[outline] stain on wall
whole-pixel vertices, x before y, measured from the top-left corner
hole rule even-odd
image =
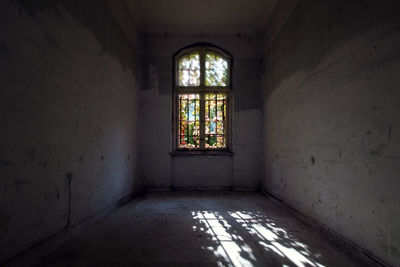
[[[98,44],[101,48],[101,51],[117,58],[121,62],[123,66],[135,72],[139,69],[137,62],[139,55],[136,51],[140,45],[133,23],[131,16],[124,2],[125,1],[95,0],[86,0],[82,1],[76,0],[45,0],[37,2],[26,0],[19,1],[19,13],[21,18],[36,18],[40,13],[52,12],[62,18],[65,11],[78,23],[86,27],[95,37]],[[41,31],[50,44],[62,51],[63,49],[53,36],[45,31]],[[7,0],[11,2],[18,2],[11,0]],[[120,12],[115,15],[116,10]],[[122,17],[125,21],[120,21]]]
[[[1,126],[0,165],[0,262],[4,262],[24,250],[69,226],[76,225],[138,189],[138,155],[127,161],[127,155],[137,155],[138,90],[140,81],[139,36],[127,15],[117,6],[123,3],[119,1],[0,1],[0,122]]]
[[[395,266],[400,265],[400,211],[399,207],[400,169],[400,118],[400,92],[398,71],[400,67],[400,3],[396,1],[322,1],[306,0],[299,3],[270,47],[264,49],[263,72],[261,76],[263,95],[263,136],[264,142],[263,177],[263,188],[300,211],[314,218],[329,228],[355,243],[382,261]]]

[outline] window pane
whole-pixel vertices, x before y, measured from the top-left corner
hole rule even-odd
[[[181,86],[199,86],[200,84],[200,57],[198,52],[193,52],[195,53],[188,54],[181,57],[178,62],[178,85]]]
[[[179,122],[178,133],[178,148],[200,148],[200,118],[199,114],[200,108],[200,94],[180,94],[178,98],[178,102],[179,114],[178,118]]]
[[[226,146],[225,134],[226,116],[227,96],[224,94],[212,94],[206,94],[205,97],[205,148],[225,148]]]
[[[208,52],[205,57],[205,85],[208,86],[227,86],[228,80],[228,64],[227,60],[215,53]]]

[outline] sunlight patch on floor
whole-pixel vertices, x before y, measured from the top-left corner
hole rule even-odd
[[[217,259],[219,265],[224,266],[227,264],[231,266],[253,266],[258,264],[257,255],[269,253],[281,258],[283,262],[289,262],[293,265],[300,267],[312,266],[313,267],[323,267],[325,266],[315,260],[323,256],[317,253],[312,255],[307,245],[301,242],[292,236],[283,228],[276,226],[275,222],[268,218],[261,212],[230,211],[222,213],[215,211],[192,211],[192,216],[197,224],[192,227],[193,231],[205,233],[213,245],[201,248],[212,252]],[[239,234],[238,227],[240,227],[242,235]],[[255,245],[258,252],[253,251]]]

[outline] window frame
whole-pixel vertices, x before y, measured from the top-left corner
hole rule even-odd
[[[196,44],[181,49],[173,55],[173,106],[172,108],[173,112],[172,121],[173,155],[177,155],[181,154],[186,155],[188,154],[193,155],[232,155],[232,132],[233,110],[232,70],[233,63],[231,55],[225,50],[210,44]],[[179,126],[179,109],[179,94],[200,94],[200,101],[206,102],[204,98],[205,94],[214,94],[217,93],[221,93],[226,94],[226,103],[227,101],[225,124],[225,139],[226,147],[222,148],[179,148],[179,135],[177,130]],[[227,60],[228,68],[228,77],[226,86],[205,86],[205,72],[206,74],[205,62],[206,52],[212,52],[222,57]],[[179,86],[179,72],[178,63],[180,58],[185,55],[194,52],[198,52],[200,57],[200,86]],[[204,131],[205,122],[204,109],[200,111],[200,126]],[[205,109],[205,105],[203,102],[203,106]],[[203,139],[205,136],[201,136]]]

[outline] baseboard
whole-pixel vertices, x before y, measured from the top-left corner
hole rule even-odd
[[[255,187],[235,186],[237,187],[233,187],[233,191],[238,192],[260,192],[260,187]]]
[[[99,220],[103,218],[111,212],[120,207],[130,202],[134,198],[140,195],[142,191],[139,189],[130,193],[97,212],[71,225],[67,228],[60,229],[60,230],[37,242],[0,264],[0,266],[28,266],[35,265],[31,262],[38,262],[52,251],[53,251],[63,243],[77,235],[87,228],[88,228]]]
[[[172,187],[145,187],[144,190],[146,192],[159,192],[180,191],[226,191],[245,192],[258,192],[261,190],[257,187],[242,187],[220,186],[199,186],[195,187],[191,186],[176,186]]]
[[[144,192],[168,192],[172,191],[171,188],[172,187],[144,187]]]
[[[381,266],[388,267],[392,265],[386,263],[380,259],[376,257],[371,253],[352,241],[335,231],[331,229],[316,219],[296,209],[280,198],[262,189],[261,192],[264,196],[268,197],[278,202],[290,211],[295,217],[308,224],[320,230],[325,235],[329,236],[334,239],[341,241],[351,249],[357,252],[361,256],[361,260],[366,263],[370,265],[375,265],[377,264]]]
[[[232,191],[233,189],[232,187],[228,186],[199,186],[195,187],[187,186],[175,186],[171,189],[174,191]]]

